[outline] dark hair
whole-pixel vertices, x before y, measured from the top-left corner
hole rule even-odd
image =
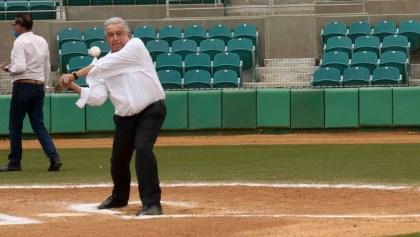
[[[21,13],[19,15],[18,13],[15,19],[15,23],[18,24],[24,28],[28,30],[32,30],[33,25],[33,21],[31,16],[29,14]]]

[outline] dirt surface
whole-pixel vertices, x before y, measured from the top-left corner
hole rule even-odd
[[[381,236],[420,232],[420,189],[416,187],[409,187],[398,189],[389,189],[329,187],[280,187],[276,186],[222,185],[193,186],[183,185],[162,185],[164,215],[157,218],[137,218],[135,215],[140,208],[137,187],[132,188],[130,204],[125,208],[113,209],[119,213],[92,212],[97,204],[109,196],[112,187],[27,188],[0,187],[0,236],[187,236],[349,236]],[[302,134],[221,136],[159,137],[157,146],[194,145],[223,145],[272,144],[309,144],[324,143],[339,144],[362,143],[420,143],[420,134],[414,133],[348,133],[344,134]],[[110,147],[113,139],[92,139],[88,140],[68,139],[54,139],[56,146],[60,148],[69,147]],[[19,224],[15,225],[1,224],[11,216],[27,218],[41,222],[34,224]],[[40,147],[37,141],[24,141],[24,148]],[[8,149],[8,140],[0,142],[0,149]],[[76,204],[85,208],[75,210]]]

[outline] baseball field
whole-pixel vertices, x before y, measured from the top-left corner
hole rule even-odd
[[[61,171],[56,173],[46,172],[48,162],[36,140],[24,140],[23,172],[0,173],[0,236],[209,236],[420,236],[420,164],[419,160],[420,134],[407,132],[384,132],[352,133],[302,133],[275,135],[197,136],[160,136],[155,151],[158,159],[159,173],[163,191],[162,200],[165,215],[153,217],[136,217],[135,213],[142,207],[139,201],[134,171],[132,174],[133,182],[129,206],[123,208],[98,211],[95,207],[110,195],[112,189],[109,167],[112,138],[84,139],[53,139],[64,163]],[[0,161],[2,165],[7,163],[8,141],[3,139],[0,143]]]

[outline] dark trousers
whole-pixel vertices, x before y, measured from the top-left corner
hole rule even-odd
[[[158,175],[157,162],[153,150],[154,145],[156,141],[162,125],[166,116],[166,107],[163,101],[158,101],[149,106],[137,115],[125,117],[114,115],[115,129],[111,162],[111,174],[114,186],[112,196],[116,199],[122,202],[128,202],[130,193],[131,174],[130,171],[130,163],[134,150],[136,151],[135,159],[135,165],[140,197],[143,205],[152,204],[160,204],[161,192]]]
[[[24,117],[28,114],[31,126],[47,157],[52,161],[59,158],[59,156],[48,132],[44,125],[43,109],[45,93],[44,86],[41,84],[17,84],[13,86],[12,97],[10,107],[9,121],[10,143],[11,151],[9,155],[9,166],[15,167],[21,165],[22,153],[22,132]]]

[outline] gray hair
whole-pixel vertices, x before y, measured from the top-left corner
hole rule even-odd
[[[126,21],[121,18],[117,17],[112,17],[105,21],[104,25],[104,29],[105,28],[110,25],[113,24],[122,24],[126,32],[130,32],[130,30]]]

